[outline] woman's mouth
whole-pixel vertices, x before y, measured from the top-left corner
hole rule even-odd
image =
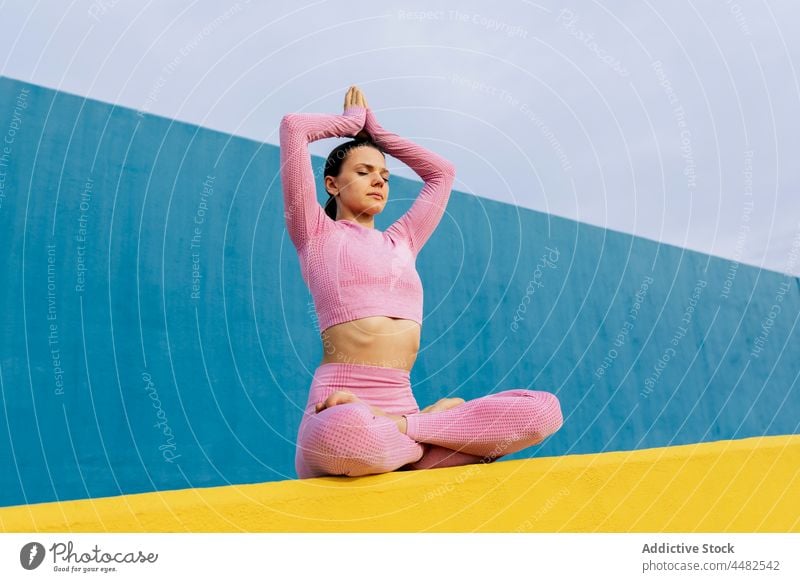
[[[383,199],[383,197],[380,193],[372,192],[373,193],[368,193],[368,196],[377,198],[378,199]]]

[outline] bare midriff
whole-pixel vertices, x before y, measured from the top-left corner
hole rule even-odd
[[[323,353],[322,363],[349,363],[411,370],[420,347],[421,325],[413,320],[379,316],[371,316],[331,326],[321,333]]]

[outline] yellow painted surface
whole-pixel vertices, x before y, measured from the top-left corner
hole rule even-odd
[[[215,532],[222,531],[273,532],[597,532],[800,532],[800,435],[726,441],[636,451],[508,461],[423,471],[407,471],[357,478],[337,477],[184,490],[5,508],[0,509],[0,530],[8,532],[58,531],[87,532]]]

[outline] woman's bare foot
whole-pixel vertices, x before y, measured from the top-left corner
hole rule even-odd
[[[465,402],[463,398],[443,398],[435,403],[426,407],[419,412],[422,413],[430,413],[439,412],[453,408]]]
[[[405,435],[407,424],[405,417],[390,414],[377,407],[366,404],[354,394],[347,391],[336,391],[328,396],[324,401],[316,404],[314,412],[318,413],[325,409],[336,405],[348,403],[360,402],[368,406],[375,416],[383,416],[392,419],[395,423],[400,431]]]
[[[316,404],[316,412],[318,413],[327,408],[340,404],[359,402],[365,403],[353,393],[346,391],[336,391],[328,396],[324,401]],[[384,410],[368,405],[374,414],[384,416],[389,416]]]
[[[458,406],[466,402],[461,398],[443,398],[435,403],[426,407],[419,412],[422,413],[430,413],[441,412]],[[398,425],[398,429],[404,434],[407,434],[407,420],[404,415],[400,417],[395,417],[395,421]]]

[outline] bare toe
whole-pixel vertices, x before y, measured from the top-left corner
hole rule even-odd
[[[352,393],[344,391],[336,391],[328,396],[323,402],[316,404],[316,412],[320,412],[326,408],[341,404],[360,401],[360,399]]]

